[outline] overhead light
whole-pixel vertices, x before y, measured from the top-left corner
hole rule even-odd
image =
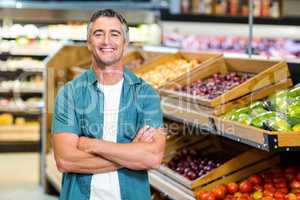
[[[16,8],[18,9],[22,9],[23,6],[21,2],[16,2]]]

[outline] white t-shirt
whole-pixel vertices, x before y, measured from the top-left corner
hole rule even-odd
[[[104,114],[103,133],[103,137],[102,139],[107,141],[116,142],[117,139],[118,116],[121,93],[123,84],[123,79],[114,85],[107,85],[97,84],[104,94]],[[92,175],[91,187],[90,200],[121,200],[121,196],[120,191],[118,175],[117,171],[112,172],[96,174]]]

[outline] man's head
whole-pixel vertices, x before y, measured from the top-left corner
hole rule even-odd
[[[118,63],[121,59],[128,45],[129,36],[128,35],[128,26],[126,20],[118,13],[110,9],[103,10],[99,10],[93,13],[88,23],[87,32],[87,42],[89,50],[90,50],[97,65],[103,67],[113,65]]]

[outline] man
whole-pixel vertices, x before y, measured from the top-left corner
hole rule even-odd
[[[124,18],[114,10],[97,10],[92,16],[88,25],[87,46],[92,55],[92,66],[88,71],[68,83],[60,89],[56,99],[55,108],[52,123],[53,145],[57,167],[63,174],[62,188],[60,198],[61,200],[145,200],[150,199],[150,193],[147,170],[159,167],[163,156],[165,143],[159,97],[153,89],[141,79],[136,76],[123,66],[121,59],[128,45],[128,26]]]

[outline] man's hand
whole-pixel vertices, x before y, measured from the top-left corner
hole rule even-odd
[[[85,152],[89,153],[93,153],[92,150],[95,144],[96,145],[97,145],[95,141],[96,139],[91,138],[82,136],[83,137],[79,137],[78,145],[78,149]]]
[[[140,142],[151,142],[154,140],[152,139],[155,134],[155,129],[150,127],[151,126],[146,125],[146,126],[139,130],[135,138],[134,137],[133,143]]]

